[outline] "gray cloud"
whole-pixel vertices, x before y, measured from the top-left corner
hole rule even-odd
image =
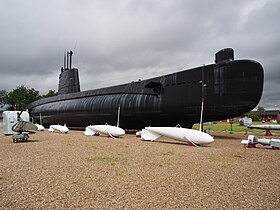
[[[278,25],[280,20],[280,2],[271,0],[227,1],[205,1],[201,2],[192,0],[163,0],[141,1],[131,0],[111,1],[94,1],[90,0],[78,1],[56,0],[42,1],[29,0],[25,1],[18,0],[12,1],[5,0],[0,3],[1,17],[0,22],[1,31],[0,35],[1,49],[0,47],[1,78],[0,89],[10,90],[22,84],[37,89],[42,93],[46,93],[50,89],[57,89],[58,76],[63,62],[63,56],[64,50],[74,49],[74,66],[80,69],[81,86],[83,90],[112,85],[171,72],[184,68],[191,67],[214,62],[214,53],[225,47],[234,47],[236,59],[248,58],[259,61],[265,69],[265,84],[263,96],[260,105],[267,106],[279,105],[279,88],[280,42]]]

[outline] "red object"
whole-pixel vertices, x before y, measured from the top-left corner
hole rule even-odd
[[[262,120],[265,120],[263,121],[268,122],[272,120],[280,121],[280,110],[268,110],[264,112],[262,116]]]
[[[195,145],[189,142],[188,141],[187,146],[195,146]]]
[[[249,143],[247,147],[250,148],[256,148],[256,144],[251,144]]]
[[[265,136],[272,136],[272,134],[270,130],[266,130]]]

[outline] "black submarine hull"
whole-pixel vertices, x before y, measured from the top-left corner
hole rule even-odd
[[[109,123],[107,124],[117,125],[118,107],[120,107],[120,127],[127,129],[141,129],[146,126],[175,126],[179,124],[184,127],[190,127],[195,123],[199,122],[201,109],[202,97],[204,101],[203,121],[206,122],[226,119],[239,116],[253,109],[258,103],[261,97],[263,89],[263,69],[260,63],[252,60],[233,60],[233,54],[229,56],[225,55],[225,49],[216,54],[216,64],[207,65],[162,76],[149,79],[111,87],[79,92],[79,83],[74,84],[69,75],[73,75],[72,69],[63,70],[60,76],[60,80],[65,80],[63,85],[61,83],[59,89],[60,95],[36,101],[29,105],[30,114],[37,123],[41,118],[44,125],[57,124],[65,124],[70,127],[85,127],[89,125]],[[70,90],[70,94],[66,92]]]

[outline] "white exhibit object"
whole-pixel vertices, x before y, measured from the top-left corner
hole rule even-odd
[[[264,135],[268,136],[272,136],[271,130],[280,130],[280,125],[268,124],[262,124],[258,125],[254,125],[246,126],[250,129],[259,129],[266,130],[266,134]]]
[[[86,127],[84,134],[92,136],[92,135],[101,134],[108,135],[112,137],[119,137],[124,135],[125,133],[125,131],[121,128],[119,127],[106,124],[104,125],[91,125]]]
[[[34,124],[37,126],[37,130],[40,131],[44,131],[44,126],[43,126],[39,124]]]
[[[280,148],[280,140],[278,139],[271,139],[270,146],[274,148]]]
[[[141,138],[142,132],[143,131],[137,131],[135,135],[136,135],[137,138]]]
[[[251,129],[255,129],[270,130],[280,130],[280,125],[266,124],[262,124],[258,125],[251,125],[247,127]]]
[[[242,139],[241,144],[247,145],[250,146],[248,145],[253,145],[258,144],[271,146],[273,148],[280,148],[280,139],[272,139],[262,138],[258,138],[253,135],[249,135],[247,140],[243,140]]]
[[[20,117],[23,121],[29,122],[29,113],[25,111],[21,112],[22,111],[4,111],[3,114],[3,131],[5,135],[15,134],[15,133],[12,129],[12,128],[18,121],[18,115],[21,113]]]
[[[252,119],[253,118],[245,117],[244,118],[240,118],[239,120],[239,124],[242,125],[247,126],[251,126],[253,122]]]
[[[163,136],[180,141],[188,142],[196,146],[201,145],[209,144],[213,142],[214,142],[214,138],[208,134],[197,130],[190,129],[178,127],[145,127],[145,129],[142,129],[141,134],[141,139],[146,140],[153,141]]]
[[[271,139],[261,138],[262,139],[257,139],[258,143],[264,145],[270,145],[271,143]]]
[[[48,130],[51,132],[57,132],[66,133],[70,130],[64,125],[65,126],[60,125],[50,125]]]
[[[241,144],[246,145],[248,144],[248,140],[241,140]]]
[[[89,128],[89,127],[88,125],[85,129],[84,134],[87,136],[92,136],[96,134],[96,132]]]

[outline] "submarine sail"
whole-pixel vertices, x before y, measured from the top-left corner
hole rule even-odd
[[[121,112],[120,127],[127,129],[141,129],[146,126],[174,126],[178,124],[185,127],[191,127],[200,120],[201,101],[204,97],[204,108],[203,121],[213,121],[226,119],[242,115],[256,107],[262,95],[264,75],[263,68],[260,63],[252,60],[234,60],[234,53],[232,48],[226,48],[215,54],[215,64],[207,65],[149,79],[115,86],[85,91],[80,91],[80,86],[78,73],[78,69],[72,67],[70,58],[70,65],[64,66],[61,70],[59,78],[59,87],[58,96],[38,100],[28,105],[31,117],[38,122],[41,114],[44,125],[57,124],[62,124],[66,123],[68,127],[85,127],[91,124],[116,124],[118,107],[121,106]],[[67,63],[72,54],[67,54]]]

